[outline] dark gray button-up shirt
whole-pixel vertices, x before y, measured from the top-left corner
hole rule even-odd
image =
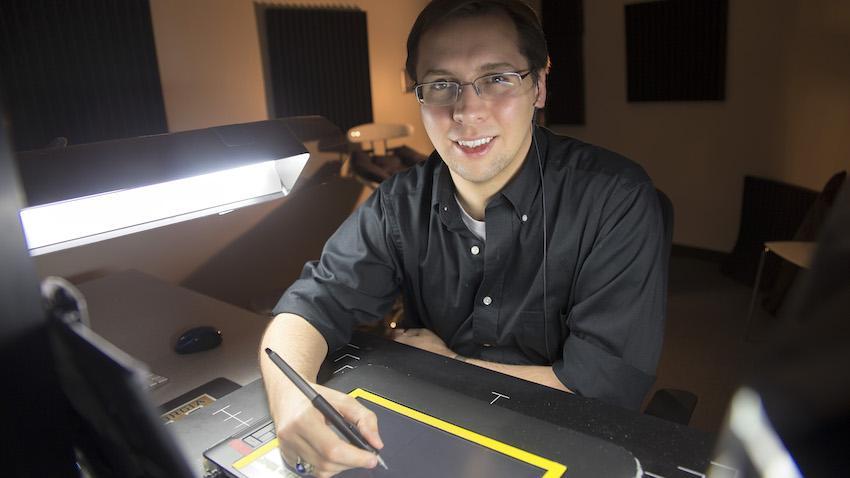
[[[655,188],[641,167],[615,153],[537,128],[533,144],[519,172],[485,208],[486,243],[473,236],[463,222],[449,171],[436,152],[424,163],[385,181],[366,202],[345,221],[327,243],[319,260],[306,264],[300,279],[287,290],[274,311],[299,314],[317,328],[333,350],[346,344],[355,325],[381,320],[400,291],[405,298],[404,328],[426,327],[438,334],[453,351],[466,356],[510,364],[551,365],[556,376],[573,392],[636,409],[651,386],[661,349],[665,313],[667,273],[663,256],[664,227]]]

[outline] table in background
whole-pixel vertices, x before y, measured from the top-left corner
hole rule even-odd
[[[152,391],[153,403],[160,405],[221,377],[243,386],[261,377],[257,364],[260,339],[269,321],[265,317],[187,289],[164,282],[154,277],[135,270],[126,270],[77,285],[87,300],[91,329],[131,356],[147,365],[151,371],[168,379],[167,383]],[[173,348],[178,337],[188,329],[202,325],[209,325],[221,330],[223,339],[222,344],[215,349],[186,355],[177,354]]]

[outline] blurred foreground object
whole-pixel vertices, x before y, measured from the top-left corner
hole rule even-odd
[[[843,187],[822,229],[810,269],[793,291],[781,324],[761,357],[755,364],[749,379],[733,398],[716,454],[722,462],[735,464],[740,471],[739,477],[845,476],[850,465],[850,334],[850,188]],[[709,477],[720,477],[716,472]]]

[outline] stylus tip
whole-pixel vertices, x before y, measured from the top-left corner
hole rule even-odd
[[[380,455],[377,455],[378,464],[384,468],[386,470],[388,470],[388,468],[385,462]]]

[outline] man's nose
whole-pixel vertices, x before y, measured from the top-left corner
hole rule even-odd
[[[463,123],[478,121],[482,120],[486,115],[486,103],[480,98],[472,84],[461,85],[458,95],[458,98],[453,109],[453,118],[456,122]]]

